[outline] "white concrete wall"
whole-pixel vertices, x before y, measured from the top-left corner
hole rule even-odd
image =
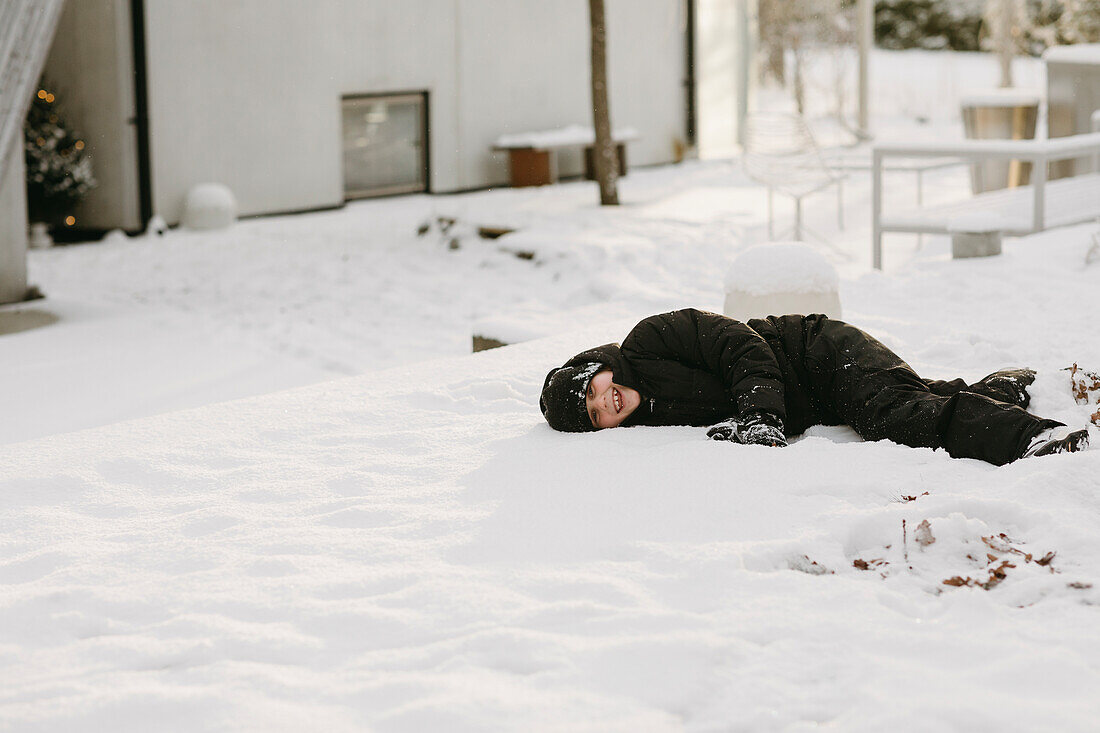
[[[581,0],[285,0],[145,0],[154,209],[171,223],[178,221],[187,189],[200,182],[223,182],[235,192],[243,215],[336,206],[343,202],[340,99],[342,95],[428,90],[430,107],[431,191],[442,192],[507,183],[507,159],[489,148],[499,134],[590,122],[587,1]],[[634,126],[642,136],[628,147],[631,166],[672,161],[675,139],[686,135],[683,0],[608,0],[609,68],[613,126]],[[129,37],[110,39],[109,21],[128,0],[80,0],[81,11],[66,10],[69,16],[90,16],[96,20],[97,43],[78,43],[53,62],[60,76],[90,81],[87,94],[103,99],[115,119],[132,103],[132,88],[119,84],[117,69],[129,64]],[[91,134],[114,137],[118,164],[133,172],[131,131],[94,115],[85,106],[83,124]],[[105,200],[109,191],[124,192],[131,183],[112,173],[94,209],[121,212],[118,202]],[[101,53],[116,41],[125,54],[112,63],[101,63]],[[563,174],[581,172],[581,157],[577,153],[562,160]],[[74,43],[72,21],[56,43]]]
[[[697,0],[696,33],[697,145],[700,158],[726,157],[735,153],[742,141],[741,133],[744,116],[747,112],[757,79],[756,66],[757,0]]]
[[[1100,63],[1083,60],[1073,62],[1047,61],[1048,128],[1050,138],[1092,132],[1091,116],[1094,110],[1100,110]],[[1097,169],[1092,156],[1084,156],[1070,161],[1060,161],[1052,165],[1052,177],[1062,177],[1081,174]]]
[[[44,74],[52,82],[67,121],[84,137],[98,184],[75,212],[78,227],[140,229],[135,128],[131,121],[134,111],[130,9],[128,0],[71,0],[65,4]]]
[[[24,300],[27,290],[26,252],[27,248],[27,226],[24,164],[21,134],[14,146],[3,178],[0,182],[0,304]]]
[[[560,127],[571,124],[592,125],[588,9],[586,0],[492,2],[488,0],[468,0],[459,3],[458,24],[458,115],[461,144],[456,187],[462,188],[507,182],[507,157],[503,154],[485,155],[495,139],[502,134]],[[675,139],[683,143],[686,135],[686,10],[680,0],[607,0],[608,68],[612,127],[633,127],[641,133],[640,139],[628,144],[628,163],[633,166],[668,162],[674,159]],[[560,172],[564,175],[580,174],[584,166],[580,151],[559,153]]]

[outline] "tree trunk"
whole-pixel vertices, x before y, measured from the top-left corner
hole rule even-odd
[[[796,48],[793,55],[794,61],[793,78],[794,94],[797,112],[801,116],[805,116],[805,90],[804,69],[805,59],[800,49]]]
[[[768,47],[766,68],[781,87],[785,87],[787,83],[786,74],[785,51],[783,46],[777,39]]]
[[[618,205],[617,185],[618,171],[616,147],[612,137],[609,111],[606,63],[606,32],[604,6],[604,0],[589,0],[591,40],[591,80],[595,138],[594,158],[596,178],[599,185],[601,205]]]
[[[1013,84],[1011,67],[1015,49],[1014,48],[1013,29],[1015,22],[1012,0],[989,0],[986,7],[985,19],[991,26],[989,30],[994,48],[998,57],[1001,78],[1000,87],[1011,87]]]

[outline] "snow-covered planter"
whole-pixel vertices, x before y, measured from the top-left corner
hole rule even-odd
[[[966,138],[971,139],[1034,139],[1042,95],[1037,91],[1015,88],[999,88],[972,92],[961,97],[960,104]],[[972,192],[976,194],[988,191],[1027,185],[1030,179],[1031,163],[1016,160],[990,159],[974,163],[971,167]]]
[[[735,319],[742,320],[770,315],[822,313],[834,318],[841,318],[841,305],[838,292],[839,279],[835,268],[818,252],[806,244],[792,242],[760,245],[747,249],[735,259],[726,277],[724,314]]]
[[[227,186],[217,183],[204,183],[193,186],[187,194],[182,221],[184,227],[197,230],[206,230],[227,228],[235,222],[237,217],[237,202],[232,192]]]

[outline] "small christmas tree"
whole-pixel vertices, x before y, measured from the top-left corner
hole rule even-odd
[[[76,132],[69,128],[59,113],[54,94],[44,85],[36,92],[24,126],[28,216],[30,221],[58,225],[72,226],[77,222],[72,210],[96,184],[93,174],[91,161],[84,142]]]

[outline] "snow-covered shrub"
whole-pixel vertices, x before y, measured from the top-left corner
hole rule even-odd
[[[890,49],[922,48],[931,49],[978,50],[983,8],[983,0],[877,0],[875,11],[875,38],[877,46]]]
[[[1100,42],[1100,0],[1024,0],[1026,21],[1022,23],[1017,35],[1018,47],[1021,52],[1037,56],[1050,46]]]
[[[966,50],[994,50],[995,41],[991,29],[992,19],[997,13],[1008,12],[1013,16],[1011,34],[1015,52],[1039,56],[1049,46],[1100,42],[1100,0],[1013,0],[990,2],[983,0],[877,0],[875,12],[875,43],[883,48],[894,49],[912,48]]]

